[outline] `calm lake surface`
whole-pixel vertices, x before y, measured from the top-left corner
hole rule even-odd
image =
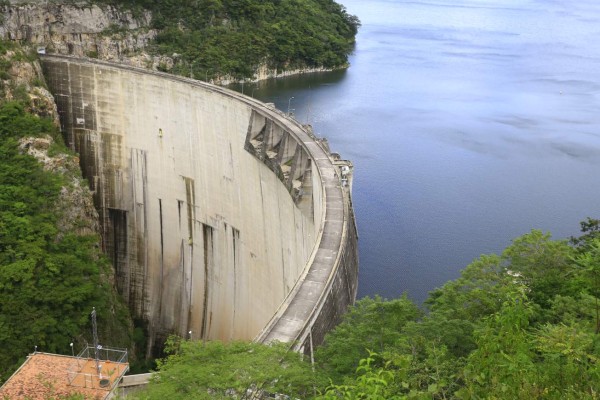
[[[283,111],[291,110],[300,122],[313,124],[316,135],[328,138],[332,150],[353,161],[355,168],[353,197],[360,237],[359,296],[379,294],[390,299],[406,292],[414,301],[423,302],[429,291],[458,276],[461,269],[481,254],[499,252],[514,238],[535,228],[551,232],[556,239],[578,234],[580,219],[600,216],[600,4],[597,0],[559,1],[496,0],[372,1],[344,0],[350,13],[358,15],[363,23],[349,70],[282,79],[256,85],[245,84],[244,93],[277,105]]]

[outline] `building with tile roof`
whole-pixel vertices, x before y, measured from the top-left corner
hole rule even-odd
[[[0,389],[0,398],[16,399],[45,400],[49,398],[60,398],[72,395],[83,395],[85,399],[103,400],[112,398],[118,384],[129,368],[126,350],[105,348],[97,349],[86,347],[77,357],[37,352],[30,354],[21,366],[5,383]]]

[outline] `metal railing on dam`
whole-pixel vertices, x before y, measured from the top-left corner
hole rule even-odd
[[[47,81],[56,100],[66,144],[79,153],[83,174],[89,181],[100,220],[103,248],[115,266],[117,286],[135,316],[148,322],[150,336],[149,353],[171,332],[196,339],[252,339],[263,342],[275,340],[292,343],[296,350],[309,352],[338,321],[356,295],[358,267],[357,235],[350,195],[351,164],[336,157],[302,125],[263,103],[224,88],[168,74],[101,61],[53,55],[41,57]]]

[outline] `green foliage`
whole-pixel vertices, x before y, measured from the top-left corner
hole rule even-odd
[[[503,261],[498,255],[484,255],[475,260],[462,271],[459,279],[446,283],[442,288],[432,291],[426,303],[434,314],[444,315],[447,319],[472,321],[491,314],[500,308],[508,286],[514,279],[506,273]]]
[[[8,72],[12,64],[11,61],[5,58],[0,58],[0,79],[2,80],[6,80],[10,79],[10,75]],[[5,54],[7,50],[7,48],[2,46],[3,42],[1,40],[0,42],[0,55],[3,55],[3,51]]]
[[[332,373],[344,375],[355,371],[360,360],[368,356],[368,348],[382,353],[389,346],[397,341],[402,335],[402,330],[408,322],[416,320],[421,314],[416,305],[405,297],[398,299],[386,301],[380,297],[371,298],[367,297],[358,301],[348,312],[344,317],[344,321],[332,332],[328,335],[325,344],[317,349],[316,356],[317,360],[322,360],[322,364],[328,366]]]
[[[305,367],[288,375],[271,367],[281,365],[285,349],[273,359],[259,347],[248,350],[250,345],[210,343],[205,346],[199,343],[170,341],[172,355],[159,365],[160,376],[148,392],[139,398],[151,399],[160,397],[227,398],[244,393],[247,388],[285,394],[298,398],[345,399],[597,399],[600,385],[600,337],[597,333],[600,316],[597,297],[600,293],[600,238],[587,238],[585,246],[571,247],[564,241],[552,241],[549,235],[535,230],[516,239],[501,255],[482,256],[466,267],[459,278],[432,292],[428,301],[429,313],[425,315],[405,297],[389,302],[378,297],[359,300],[338,327],[326,337],[325,344],[315,352],[317,376],[330,378],[327,388]],[[297,386],[299,381],[305,382],[305,386]]]
[[[172,336],[166,343],[166,350],[171,355],[158,363],[158,372],[146,390],[136,394],[136,398],[150,400],[154,399],[187,398],[202,399],[245,398],[248,391],[280,394],[302,399],[311,397],[316,389],[325,385],[324,375],[313,372],[310,363],[302,360],[300,355],[289,350],[289,346],[282,344],[265,345],[243,342],[234,342],[227,344],[216,342],[185,341]]]
[[[46,88],[46,85],[44,80],[40,78],[37,77],[32,80],[32,85],[34,86]]]
[[[29,95],[27,87],[23,84],[19,84],[17,85],[11,84],[12,88],[12,93],[14,100],[18,103],[25,104],[29,103],[30,98]]]
[[[117,24],[112,23],[106,28],[102,31],[102,34],[108,36],[112,36],[125,33],[129,30],[126,28]]]
[[[475,336],[477,347],[469,356],[464,372],[468,397],[480,398],[491,395],[498,396],[502,394],[508,398],[524,398],[528,396],[535,396],[537,389],[534,383],[521,378],[534,371],[533,353],[527,330],[533,310],[526,297],[520,293],[512,293],[498,312],[484,319],[476,331]]]
[[[406,320],[402,327],[397,326],[397,313],[358,312],[374,301],[369,299],[364,305],[360,301],[351,314],[366,315],[364,319],[349,318],[326,338],[326,351],[317,351],[317,362],[324,364],[360,365],[360,370],[338,369],[335,380],[320,398],[325,399],[530,399],[598,399],[600,383],[600,240],[597,236],[595,220],[588,219],[582,226],[583,236],[573,242],[577,247],[571,247],[564,241],[551,240],[550,235],[535,230],[516,239],[501,255],[482,256],[464,269],[459,278],[432,292],[426,303],[430,312],[421,319]],[[356,337],[365,337],[366,346],[373,346],[374,340],[368,341],[372,327],[396,326],[396,334],[381,335],[382,342],[377,344],[378,354],[370,353],[366,356],[348,348],[357,342]],[[336,351],[345,356],[335,359]]]
[[[577,324],[547,324],[531,329],[529,318],[533,315],[534,311],[526,297],[520,296],[505,304],[500,312],[486,320],[477,333],[478,348],[469,357],[465,372],[465,386],[456,393],[459,398],[520,398],[571,399],[597,398],[597,389],[600,378],[598,336]]]
[[[170,340],[170,357],[159,364],[160,376],[140,398],[241,398],[248,388],[289,395],[293,398],[402,400],[429,399],[598,399],[600,383],[600,348],[598,296],[600,292],[600,238],[586,237],[584,246],[571,247],[564,241],[553,241],[548,234],[535,230],[516,239],[501,255],[482,256],[466,267],[459,278],[432,292],[428,302],[429,312],[425,315],[405,297],[391,301],[367,298],[358,301],[339,326],[326,337],[325,344],[315,352],[316,374],[298,360],[284,361],[285,348],[266,348],[259,345],[242,344],[198,343]],[[322,386],[324,377],[329,377],[329,386]]]
[[[96,51],[91,50],[91,51],[86,52],[86,57],[91,58],[98,58],[98,52]]]
[[[354,44],[354,38],[360,25],[358,18],[347,13],[344,7],[332,0],[271,0],[267,1],[247,0],[173,0],[157,2],[146,0],[107,1],[133,10],[142,7],[153,11],[153,27],[160,30],[153,49],[157,53],[169,56],[176,55],[173,73],[205,79],[227,75],[239,78],[251,78],[258,66],[265,63],[272,68],[287,69],[310,67],[342,67],[346,65]]]
[[[105,258],[100,255],[98,247],[99,238],[95,235],[80,236],[70,232],[59,232],[59,195],[62,187],[70,185],[65,176],[45,171],[36,159],[20,151],[18,140],[23,137],[37,137],[49,135],[55,138],[58,147],[62,146],[59,133],[51,120],[32,115],[27,110],[28,95],[24,90],[23,100],[0,103],[0,213],[0,349],[0,381],[6,379],[10,374],[37,345],[39,350],[58,353],[70,353],[69,342],[81,343],[90,331],[89,313],[94,306],[99,310],[99,318],[104,324],[103,337],[115,341],[114,345],[128,345],[128,313],[123,303],[116,298],[114,289],[108,284],[109,266]]]
[[[14,42],[7,40],[0,40],[0,56],[5,55],[9,50],[13,50],[16,46]],[[2,7],[2,5],[0,2],[0,7]]]
[[[60,136],[58,131],[50,119],[41,118],[35,115],[26,112],[24,102],[12,101],[0,105],[0,138],[5,139],[15,139],[27,136],[40,137],[48,134],[58,140]]]
[[[319,400],[351,399],[352,400],[364,399],[375,400],[396,400],[405,399],[405,396],[401,396],[393,390],[392,382],[394,381],[395,375],[391,370],[389,361],[382,367],[376,367],[373,365],[378,355],[369,351],[369,357],[361,359],[356,371],[356,377],[349,383],[342,385],[331,384],[322,395],[315,397]]]
[[[572,259],[579,268],[578,272],[584,279],[582,280],[585,285],[585,290],[595,298],[595,302],[594,306],[595,310],[595,332],[596,334],[600,333],[600,305],[598,299],[600,296],[600,237],[596,237],[588,240],[585,246],[586,251],[580,251],[578,255]]]
[[[503,252],[503,256],[514,276],[528,286],[528,297],[533,301],[544,308],[548,307],[552,298],[557,295],[574,295],[577,289],[565,284],[574,271],[575,267],[571,261],[573,250],[565,241],[552,241],[549,234],[544,234],[538,230],[533,231],[514,240],[512,245]]]
[[[9,6],[10,4],[9,0],[0,0],[0,8],[4,8]],[[5,10],[2,10],[2,13],[0,13],[0,24],[3,24],[5,21]],[[0,53],[1,55],[1,50]]]
[[[580,222],[581,230],[584,234],[578,237],[571,237],[570,241],[574,245],[580,249],[585,247],[592,239],[596,238],[600,238],[600,219],[594,219],[589,217],[584,221]]]

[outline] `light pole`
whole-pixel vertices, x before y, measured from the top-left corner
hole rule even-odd
[[[291,105],[291,100],[295,98],[293,96],[289,98],[288,103],[288,108],[287,112],[288,116],[290,115]]]

